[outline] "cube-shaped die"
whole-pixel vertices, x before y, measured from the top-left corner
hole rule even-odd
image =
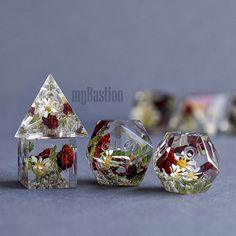
[[[18,174],[19,182],[29,189],[48,188],[72,188],[77,186],[77,159],[76,155],[77,151],[76,144],[76,138],[87,136],[87,133],[78,117],[74,112],[68,101],[52,76],[49,75],[39,92],[32,105],[22,122],[15,136],[18,140]]]

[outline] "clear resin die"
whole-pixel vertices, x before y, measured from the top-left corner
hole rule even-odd
[[[88,145],[87,156],[93,172],[99,184],[129,186],[137,186],[143,179],[153,152],[153,148],[149,137],[141,122],[132,120],[123,121],[113,120],[98,121]]]
[[[206,191],[212,184],[219,171],[217,157],[217,153],[213,144],[210,140],[207,134],[197,133],[168,132],[158,146],[153,158],[154,168],[164,187],[168,191],[183,194],[188,194]]]
[[[72,138],[62,139],[48,140],[30,140],[22,138],[18,140],[18,171],[19,181],[26,187],[30,189],[47,188],[71,188],[76,187],[77,183],[77,155],[76,140]]]
[[[20,182],[26,187],[30,189],[49,188],[69,188],[76,187],[76,182],[77,172],[76,168],[77,164],[76,150],[76,138],[87,136],[87,133],[79,119],[53,77],[49,75],[24,118],[15,136],[18,140],[18,177]]]

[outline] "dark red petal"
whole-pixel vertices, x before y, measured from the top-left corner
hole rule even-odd
[[[167,161],[164,163],[164,169],[165,171],[168,175],[171,174],[171,162]]]
[[[209,162],[206,163],[200,166],[200,168],[199,172],[205,172],[210,169],[214,169],[215,167]]]
[[[100,154],[102,150],[100,145],[98,145],[97,147],[96,145],[95,151],[95,155],[96,157],[100,156]]]
[[[39,153],[38,156],[35,157],[39,158],[41,157],[43,159],[48,158],[50,154],[51,150],[51,148],[46,148],[48,149],[43,150],[43,152]]]
[[[70,145],[66,144],[65,144],[62,149],[57,155],[57,163],[60,169],[64,170],[71,167],[73,165],[74,161],[74,156],[73,149]]]
[[[96,126],[93,133],[91,138],[94,138],[92,137],[96,136],[97,132],[101,130],[104,130],[108,128],[108,123],[109,125],[110,120],[101,120],[103,121],[99,121]]]
[[[58,121],[57,117],[54,115],[48,114],[47,118],[43,117],[42,118],[42,123],[48,127],[49,129],[53,129],[57,128],[59,124]]]
[[[175,150],[175,153],[182,153],[180,152],[184,151],[184,149],[189,145],[185,145],[177,147],[173,150]]]
[[[167,159],[170,163],[175,164],[177,164],[177,160],[175,158],[175,154],[174,156],[175,150],[176,149],[171,148],[169,152],[168,158]]]
[[[64,105],[63,103],[63,112],[66,116],[67,115],[73,111],[72,108],[69,103],[65,103]]]
[[[168,154],[166,151],[156,162],[157,167],[161,170],[164,166],[164,164],[167,158],[168,158]]]

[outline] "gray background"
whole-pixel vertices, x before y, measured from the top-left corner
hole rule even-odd
[[[52,1],[0,0],[0,117],[1,137],[0,148],[1,152],[0,165],[0,235],[108,235],[213,235],[234,235],[236,228],[236,214],[235,147],[235,137],[218,136],[213,139],[221,156],[221,174],[208,192],[199,195],[183,196],[164,192],[156,177],[151,164],[144,181],[139,188],[113,188],[97,186],[85,158],[85,150],[88,139],[79,139],[79,145],[78,188],[73,190],[61,190],[29,191],[21,187],[16,181],[16,141],[13,137],[18,126],[49,72],[53,74],[66,96],[70,99],[72,89],[83,89],[90,85],[95,89],[101,89],[107,86],[124,91],[124,102],[120,104],[115,103],[97,104],[91,103],[84,106],[72,103],[90,134],[96,121],[103,118],[127,118],[131,106],[133,93],[138,89],[153,88],[164,90],[180,95],[193,92],[234,92],[236,51],[236,1],[202,0],[195,1],[141,0],[102,0]],[[161,137],[154,136],[152,142],[156,145]]]

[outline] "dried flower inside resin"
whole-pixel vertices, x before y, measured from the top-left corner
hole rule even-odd
[[[216,151],[212,143],[206,134],[196,133],[191,133],[171,132],[166,134],[164,138],[158,146],[154,156],[154,168],[164,187],[168,191],[184,194],[195,193],[206,191],[212,184],[219,171]]]
[[[151,141],[140,121],[130,121],[104,120],[97,123],[92,136],[89,142],[88,147],[87,156],[92,169],[99,184],[112,185],[135,186],[141,182],[144,176],[153,152]]]
[[[82,137],[87,135],[87,133],[78,117],[74,112],[72,108],[54,79],[51,75],[49,75],[39,92],[25,117],[22,122],[15,136],[18,140],[18,171],[19,181],[28,188],[63,188],[76,187],[77,182],[76,177],[77,176],[76,137]]]

